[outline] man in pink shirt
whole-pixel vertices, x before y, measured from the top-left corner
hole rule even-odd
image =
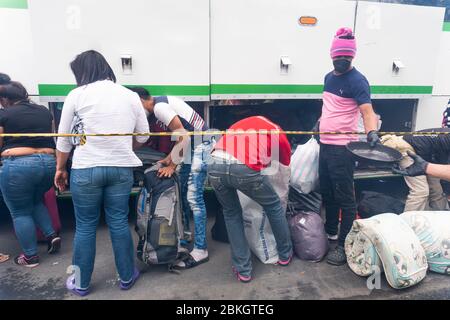
[[[356,54],[356,42],[352,30],[348,28],[342,28],[337,31],[331,47],[331,56],[335,70],[326,75],[323,96],[323,104],[320,128],[320,132],[357,132],[359,115],[361,113],[364,123],[365,130],[368,134],[367,141],[374,147],[379,141],[377,129],[377,118],[372,107],[370,93],[370,86],[366,78],[352,66],[352,61]],[[320,152],[319,167],[320,187],[326,212],[326,230],[331,241],[338,241],[337,247],[329,253],[327,260],[329,264],[340,265],[347,263],[344,247],[345,239],[351,228],[356,215],[356,202],[354,192],[354,161],[346,146],[349,142],[360,140],[357,135],[334,134],[320,136],[321,147]],[[338,232],[340,210],[342,214],[340,232]]]

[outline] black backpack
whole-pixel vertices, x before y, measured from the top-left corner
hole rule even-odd
[[[187,258],[189,253],[187,249],[183,248],[180,243],[183,236],[183,225],[181,201],[179,182],[176,173],[170,178],[160,179],[157,175],[160,166],[153,166],[145,171],[144,185],[138,197],[137,204],[137,220],[135,229],[139,236],[139,241],[137,249],[137,258],[148,265],[167,264],[170,271],[173,271],[173,266]]]
[[[322,202],[322,198],[320,193],[314,191],[308,194],[301,193],[291,186],[289,189],[289,196],[288,211],[295,215],[295,212],[314,212],[320,215],[321,213]]]

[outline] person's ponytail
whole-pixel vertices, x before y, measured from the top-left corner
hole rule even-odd
[[[10,84],[9,83],[11,82],[11,78],[6,74],[2,73],[0,73],[0,85]]]
[[[4,98],[7,99],[13,104],[20,101],[27,100],[28,100],[28,93],[24,86],[21,83],[13,81],[10,81],[9,83],[2,85],[0,85],[0,98]]]

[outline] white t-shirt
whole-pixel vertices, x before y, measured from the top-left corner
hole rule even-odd
[[[85,134],[130,133],[149,133],[149,127],[142,103],[137,94],[109,80],[104,80],[74,89],[67,97],[64,103],[58,133],[70,133],[72,121],[76,112],[81,117]],[[142,163],[132,150],[132,136],[125,137],[87,137],[87,143],[76,147],[73,158],[73,169],[82,169],[96,167],[140,167]],[[69,138],[57,138],[57,149],[62,152],[69,153],[73,147]],[[147,141],[149,137],[137,137],[138,142],[143,143]]]
[[[172,120],[177,116],[179,117],[182,123],[184,128],[188,131],[205,131],[208,129],[204,121],[201,117],[195,110],[182,100],[176,97],[170,96],[165,97],[161,97],[155,98],[154,113],[157,120],[158,120],[167,128]]]

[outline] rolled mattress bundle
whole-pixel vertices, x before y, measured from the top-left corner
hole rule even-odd
[[[404,220],[410,226],[417,236],[422,246],[425,251],[429,266],[430,271],[450,275],[450,212],[446,211],[415,211],[413,212],[407,212],[401,215]]]
[[[388,282],[394,289],[402,289],[410,287],[420,282],[425,278],[428,266],[426,254],[418,238],[406,221],[396,214],[390,214],[388,213],[375,216],[371,218],[362,220],[356,220],[353,225],[352,229],[346,239],[345,248],[347,256],[348,264],[352,271],[361,276],[369,276],[375,273],[377,270],[384,271]]]

